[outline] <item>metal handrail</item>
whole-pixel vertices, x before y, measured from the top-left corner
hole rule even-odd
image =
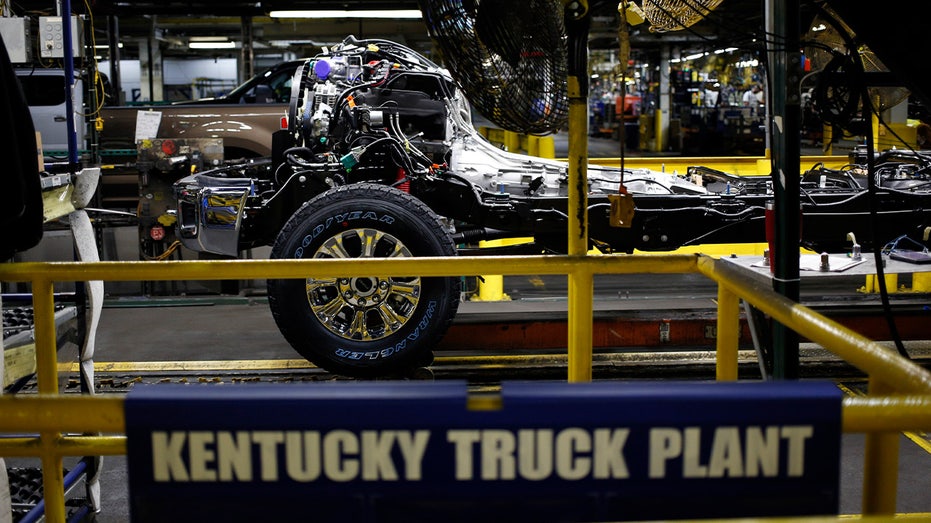
[[[725,262],[701,255],[600,255],[518,257],[514,256],[341,260],[240,260],[136,262],[45,262],[0,264],[0,281],[31,282],[35,323],[38,395],[0,397],[0,433],[34,432],[39,436],[0,439],[0,456],[41,456],[47,520],[65,521],[62,463],[63,456],[114,455],[126,453],[124,402],[122,397],[58,395],[53,283],[86,280],[123,281],[256,279],[305,279],[310,272],[316,277],[376,274],[388,276],[454,276],[484,273],[490,265],[501,275],[544,274],[565,275],[590,284],[593,274],[671,273],[701,273],[718,283],[717,380],[737,380],[737,348],[740,310],[738,304],[741,298],[800,334],[825,347],[870,375],[871,397],[843,400],[843,431],[868,433],[862,513],[868,516],[894,513],[898,444],[897,431],[931,429],[931,373],[886,348],[778,294],[764,284],[739,272]],[[591,380],[592,347],[581,347],[579,340],[590,340],[592,300],[590,288],[569,295],[569,308],[584,311],[569,328],[569,381]],[[75,436],[70,433],[103,433],[98,436]]]

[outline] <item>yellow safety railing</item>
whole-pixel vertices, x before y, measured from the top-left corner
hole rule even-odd
[[[867,433],[862,507],[864,516],[893,515],[895,508],[899,431],[931,429],[931,374],[898,354],[778,294],[758,280],[739,273],[735,265],[703,255],[600,255],[513,257],[509,256],[346,260],[245,260],[134,262],[65,262],[0,264],[0,281],[32,283],[36,347],[38,395],[0,396],[0,432],[39,434],[35,436],[0,438],[0,456],[37,456],[41,458],[47,521],[65,522],[62,457],[126,454],[123,396],[58,395],[53,282],[100,280],[115,281],[257,279],[305,279],[310,273],[318,278],[373,274],[389,276],[454,276],[479,273],[482,267],[493,266],[501,275],[564,275],[586,284],[570,295],[568,307],[576,312],[569,325],[568,380],[578,382],[591,380],[592,277],[596,274],[671,273],[701,273],[718,283],[717,380],[736,380],[741,298],[800,334],[829,350],[870,375],[870,396],[843,400],[843,431]],[[96,436],[74,435],[70,433],[101,434]]]

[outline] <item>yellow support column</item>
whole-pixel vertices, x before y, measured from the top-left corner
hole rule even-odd
[[[531,156],[539,156],[539,137],[535,135],[527,135],[526,140],[527,145],[526,149],[526,153]]]
[[[917,272],[912,275],[912,291],[917,292],[931,292],[931,273],[923,272]]]
[[[505,130],[504,133],[504,141],[505,149],[510,152],[516,152],[520,151],[520,135],[514,132]]]
[[[569,76],[568,81],[569,109],[569,153],[568,252],[570,256],[585,257],[588,250],[587,178],[587,148],[588,110],[586,97],[582,95],[578,76]],[[586,382],[592,379],[593,276],[590,272],[580,273],[577,268],[568,277],[568,381],[573,382]]]
[[[510,297],[503,291],[503,275],[480,275],[477,287],[477,294],[470,300],[475,301],[509,301]]]
[[[654,115],[655,120],[654,123],[654,132],[655,138],[654,145],[655,143],[654,150],[656,152],[662,152],[665,145],[663,140],[662,115],[662,111],[658,108],[657,108]]]
[[[551,134],[546,136],[539,137],[538,144],[538,156],[542,158],[555,159],[555,147],[554,138]]]
[[[477,287],[477,294],[470,298],[470,301],[509,301],[512,299],[503,291],[503,275],[480,275]],[[534,242],[532,237],[522,237],[518,238],[508,238],[492,240],[480,240],[478,243],[479,248],[490,248],[530,243]]]
[[[878,277],[876,274],[866,275],[864,291],[867,293],[876,293],[880,292],[880,287]],[[887,290],[887,292],[891,294],[897,292],[898,278],[898,274],[884,274],[884,278]]]
[[[510,297],[504,293],[503,286],[503,275],[480,275],[477,287],[478,293],[472,297],[471,301],[509,301]],[[487,248],[505,245],[512,243],[501,240],[479,241],[479,248]]]
[[[912,274],[912,292],[931,292],[931,273],[925,272],[917,272]],[[923,232],[922,239],[924,242],[928,242],[931,237],[931,227],[926,227]]]

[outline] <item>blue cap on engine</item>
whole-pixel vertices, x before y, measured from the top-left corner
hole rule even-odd
[[[327,78],[331,71],[331,66],[329,62],[325,60],[317,60],[314,64],[314,72],[317,78],[323,80]]]

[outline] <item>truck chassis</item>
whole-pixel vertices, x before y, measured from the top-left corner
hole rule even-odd
[[[238,161],[184,177],[174,184],[178,237],[190,250],[232,256],[255,246],[272,245],[271,258],[359,258],[457,255],[481,240],[531,236],[534,242],[522,247],[525,253],[558,253],[567,250],[568,164],[504,151],[488,143],[472,126],[470,106],[447,71],[415,52],[394,42],[348,38],[339,46],[300,65],[292,81],[288,129],[274,134],[271,157]],[[432,361],[432,349],[452,322],[459,304],[460,278],[372,277],[318,279],[310,274],[305,280],[269,280],[268,293],[271,311],[284,337],[303,357],[332,372],[359,378],[403,373]],[[590,244],[607,253],[672,250],[693,244],[765,242],[765,206],[773,197],[771,176],[738,176],[697,166],[683,176],[643,169],[587,168]],[[898,235],[920,235],[931,223],[931,157],[919,152],[889,151],[876,158],[877,191],[868,191],[868,169],[860,162],[836,171],[817,165],[802,175],[802,244],[818,251],[840,252],[850,247],[848,231],[864,239],[864,248],[880,247]],[[611,225],[611,196],[625,190],[634,198],[635,215],[625,228]]]

